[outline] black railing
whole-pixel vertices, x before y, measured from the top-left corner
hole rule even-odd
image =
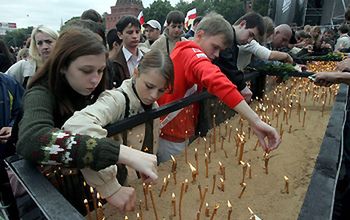
[[[338,153],[341,148],[341,139],[338,135],[342,133],[342,125],[346,118],[344,112],[346,100],[348,97],[346,91],[346,86],[342,85],[336,99],[322,145],[320,153],[316,162],[315,169],[299,217],[300,220],[309,219],[328,219],[331,214],[335,187],[338,159]],[[65,219],[68,215],[70,219],[83,219],[83,216],[78,213],[54,187],[38,170],[33,164],[23,159],[16,157],[11,157],[6,160],[9,167],[15,174],[43,213],[47,219]],[[182,108],[194,102],[206,99],[213,96],[205,92],[204,93],[192,95],[186,98],[151,111],[128,118],[106,127],[110,136],[143,123],[152,118],[156,118],[168,113]],[[306,77],[314,73],[309,72],[303,73],[298,73],[288,73],[289,76]],[[246,75],[246,80],[252,80],[260,74],[258,73],[250,73]]]

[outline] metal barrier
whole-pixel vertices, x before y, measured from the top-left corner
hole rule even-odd
[[[342,140],[339,136],[343,128],[341,125],[346,118],[344,112],[347,95],[346,86],[341,85],[332,111],[331,116],[316,163],[312,178],[299,216],[299,220],[322,219],[328,219],[332,214],[332,208],[334,199],[337,173],[338,167],[338,158],[341,147]],[[13,171],[47,219],[65,219],[68,215],[70,219],[84,219],[84,217],[72,206],[66,200],[37,169],[33,164],[17,156],[8,158],[7,157],[6,162],[11,170]],[[194,102],[206,99],[213,96],[205,92],[199,94],[195,94],[171,104],[164,106],[152,111],[143,113],[123,120],[112,125],[107,126],[108,134],[110,136],[143,123],[152,118],[156,118],[168,113],[184,107]],[[258,76],[258,73],[251,73],[246,76],[246,80],[250,80]],[[303,75],[299,74],[295,75],[304,77],[312,74],[311,72]]]

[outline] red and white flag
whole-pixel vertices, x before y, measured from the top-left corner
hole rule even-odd
[[[145,23],[144,20],[143,11],[140,11],[139,15],[137,16],[139,17],[137,17],[140,22],[141,26]]]
[[[194,9],[189,10],[187,13],[185,20],[185,26],[187,29],[189,25],[193,23],[193,21],[197,16],[196,12],[196,8],[192,8]]]

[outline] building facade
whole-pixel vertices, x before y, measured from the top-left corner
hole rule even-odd
[[[141,0],[117,0],[115,6],[111,6],[111,14],[107,14],[106,17],[105,21],[106,25],[106,31],[108,31],[113,28],[115,28],[116,23],[120,20],[119,19],[125,15],[132,15],[136,17],[137,17],[139,13],[143,10],[143,5]]]

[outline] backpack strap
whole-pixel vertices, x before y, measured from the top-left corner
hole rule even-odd
[[[125,118],[129,117],[130,111],[130,100],[126,92],[121,89],[118,88],[117,91],[121,92],[123,95],[125,99],[125,107],[124,118]],[[126,145],[127,145],[127,131],[123,131],[122,134],[123,144]]]

